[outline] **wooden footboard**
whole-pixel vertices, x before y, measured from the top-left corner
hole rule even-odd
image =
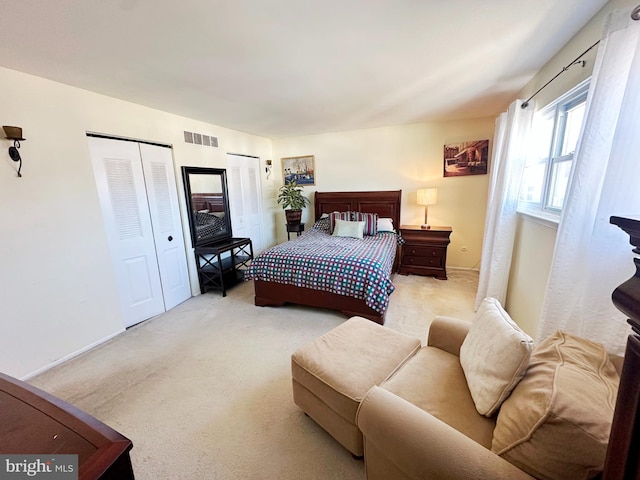
[[[384,325],[384,315],[367,306],[364,300],[336,294],[319,290],[314,290],[296,286],[258,280],[254,280],[255,298],[255,306],[280,306],[290,303],[331,309],[339,311],[348,317],[355,316],[360,316]],[[334,211],[349,211],[367,213],[377,213],[380,217],[391,218],[395,228],[399,230],[400,220],[401,190],[389,191],[335,192],[315,192],[314,205],[315,219],[319,219],[322,214],[327,214]],[[395,273],[398,258],[397,254],[393,269]]]
[[[254,280],[255,298],[255,306],[281,306],[289,303],[326,308],[339,311],[348,317],[359,316],[366,318],[380,324],[384,324],[384,315],[367,306],[364,300],[318,290],[314,290],[290,285],[258,280]]]

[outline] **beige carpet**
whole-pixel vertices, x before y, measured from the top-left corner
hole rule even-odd
[[[191,299],[169,312],[139,325],[96,349],[31,379],[31,383],[81,408],[133,440],[132,461],[137,479],[360,479],[364,479],[364,463],[355,459],[292,403],[290,381],[290,356],[293,351],[344,321],[344,317],[334,312],[295,306],[276,308],[253,306],[253,284],[245,283],[230,290],[226,299],[214,291]],[[395,275],[394,282],[397,288],[392,295],[386,323],[388,327],[425,339],[431,319],[436,315],[447,315],[472,320],[477,278],[475,272],[449,271],[449,281],[440,281],[427,277]]]

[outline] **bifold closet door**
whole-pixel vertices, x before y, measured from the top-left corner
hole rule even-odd
[[[100,203],[112,261],[116,277],[125,326],[130,326],[159,314],[190,297],[190,292],[181,226],[170,149],[133,142],[93,137],[88,139]],[[141,144],[147,158],[142,162]],[[147,164],[147,168],[143,170],[143,164]]]
[[[191,297],[191,291],[181,219],[179,211],[178,197],[171,149],[161,146],[139,143],[140,148],[148,202],[151,218],[165,309],[169,310]]]
[[[231,216],[233,235],[237,237],[247,237],[252,239],[254,252],[261,252],[264,248],[262,217],[261,192],[259,158],[233,154],[227,154],[229,193],[230,200],[229,204]]]

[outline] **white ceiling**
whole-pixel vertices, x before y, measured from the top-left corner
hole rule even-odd
[[[501,112],[533,75],[605,4],[606,0],[331,0],[316,1],[300,0],[0,0],[0,65],[100,93],[229,128],[270,137],[278,137],[431,121],[491,116]]]

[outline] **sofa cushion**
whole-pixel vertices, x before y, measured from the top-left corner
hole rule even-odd
[[[533,346],[533,340],[517,326],[495,298],[484,298],[460,350],[460,361],[473,399],[477,410],[482,415],[491,416],[496,412],[526,371]]]
[[[458,356],[435,347],[428,346],[422,348],[388,379],[379,386],[404,399],[432,415],[490,450],[495,418],[488,418],[478,414],[474,406]]]
[[[504,403],[498,415],[492,447],[493,451],[535,477],[545,479],[583,479],[590,478],[603,468],[616,399],[619,376],[602,346],[584,339],[560,331],[541,342],[533,352],[530,365],[524,377]]]

